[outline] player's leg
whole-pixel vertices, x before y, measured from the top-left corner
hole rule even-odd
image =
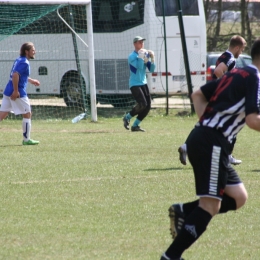
[[[11,100],[12,105],[12,109],[16,115],[21,114],[23,118],[22,123],[23,136],[23,140],[22,144],[25,145],[34,145],[39,144],[39,141],[32,140],[30,137],[31,131],[31,108],[28,97],[24,97],[20,98],[17,98],[15,101]]]
[[[247,192],[244,186],[235,169],[234,170],[229,164],[226,169],[227,171],[227,183],[225,187],[223,197],[221,203],[220,209],[218,213],[220,214],[225,213],[229,211],[234,211],[238,209],[244,205],[248,197]],[[170,225],[170,230],[172,238],[174,239],[180,231],[185,220],[191,213],[199,204],[199,199],[194,201],[188,202],[183,204],[179,203],[171,205],[169,209]]]
[[[0,112],[0,121],[4,120],[7,116],[8,116],[9,112],[1,111]]]
[[[29,112],[25,114],[22,114],[23,119],[22,121],[23,137],[23,143],[26,142],[28,142],[30,140],[31,126],[31,113]]]
[[[240,183],[240,184],[233,186],[227,186],[225,190],[225,194],[226,194],[235,199],[236,203],[236,209],[238,209],[242,207],[246,202],[248,198],[248,195],[245,187],[243,183]]]
[[[39,141],[38,141],[31,139],[30,134],[31,136],[31,114],[30,112],[22,115],[23,117],[22,125],[23,133],[23,140],[22,144],[25,145],[35,145],[39,144]]]
[[[219,213],[225,213],[231,210],[236,210],[238,209],[244,205],[248,197],[247,192],[244,186],[235,169],[234,170],[230,164],[229,164],[227,168],[228,175],[227,178],[227,182],[226,186],[224,190],[224,194]]]
[[[148,114],[151,108],[151,97],[148,86],[146,85],[145,85],[141,87],[141,91],[143,92],[143,95],[145,99],[146,103],[145,103],[146,105],[144,109],[139,112],[137,117],[133,124],[132,128],[136,127],[138,128],[140,124],[143,120]]]
[[[4,120],[8,115],[11,110],[12,110],[12,106],[10,101],[10,97],[8,97],[4,95],[3,94],[2,103],[0,109],[0,121]]]
[[[187,150],[186,143],[185,143],[178,148],[179,158],[180,162],[184,165],[188,164],[187,163]]]
[[[132,95],[136,101],[137,103],[132,109],[131,111],[126,114],[123,118],[123,122],[124,126],[127,130],[129,130],[129,126],[131,118],[135,116],[141,112],[139,111],[141,111],[146,107],[146,103],[145,98],[141,89],[141,86],[134,86],[130,88]]]
[[[178,148],[179,158],[180,162],[184,165],[188,164],[187,163],[187,146],[185,142],[184,144],[183,144]]]
[[[130,88],[131,92],[137,103],[132,109],[126,116],[127,119],[135,116],[140,114],[147,106],[147,102],[146,99],[145,94],[143,91],[142,86],[134,86]],[[131,128],[131,131],[144,131],[144,130],[140,128],[138,122],[141,123],[136,119],[133,124]]]
[[[187,140],[188,154],[194,172],[196,188],[196,194],[200,197],[199,204],[186,218],[178,235],[164,254],[171,259],[180,258],[183,252],[193,244],[204,232],[213,216],[218,213],[221,204],[222,194],[226,185],[227,173],[225,170],[228,164],[228,146],[223,136],[216,131],[203,128],[198,128],[191,132]],[[214,165],[219,165],[219,167],[214,167]],[[219,146],[215,144],[221,144]]]
[[[234,138],[231,144],[231,151],[229,157],[229,162],[234,165],[238,165],[243,162],[242,161],[242,160],[237,159],[232,155],[236,141],[236,138]]]
[[[226,185],[225,190],[219,211],[219,214],[225,213],[229,211],[234,211],[238,209],[244,205],[247,199],[248,195],[243,183],[240,183],[236,185]],[[193,211],[199,204],[199,200],[194,200],[196,201],[188,202],[183,204],[179,203],[171,205],[169,209],[170,225],[170,232],[173,239],[178,235],[186,219]]]

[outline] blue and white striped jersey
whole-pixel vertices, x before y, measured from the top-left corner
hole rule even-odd
[[[196,126],[204,126],[216,129],[222,132],[229,142],[233,140],[245,124],[245,117],[252,113],[260,113],[260,85],[259,70],[252,64],[248,66],[240,69],[234,69],[231,71],[226,73],[220,80],[212,81],[201,87],[202,92],[208,101],[208,104],[202,116]]]

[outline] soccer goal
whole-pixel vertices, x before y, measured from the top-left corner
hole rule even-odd
[[[0,63],[0,94],[2,94],[8,81],[11,68],[15,59],[19,56],[19,52],[21,45],[25,42],[33,42],[36,49],[36,55],[34,60],[30,60],[31,70],[30,77],[40,80],[41,85],[37,87],[28,84],[27,91],[30,98],[33,109],[34,118],[41,118],[45,117],[50,118],[72,119],[79,114],[86,113],[87,117],[91,115],[91,121],[97,121],[96,97],[95,76],[93,32],[91,0],[18,0],[0,0],[0,54],[1,58]]]

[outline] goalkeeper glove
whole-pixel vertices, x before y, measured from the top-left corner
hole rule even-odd
[[[138,58],[143,59],[144,59],[146,52],[146,50],[144,49],[140,49],[138,52]]]
[[[152,50],[148,50],[149,55],[151,58],[151,62],[154,63],[154,52]]]
[[[146,52],[144,58],[144,63],[147,63],[149,60],[150,55],[148,54],[150,53]]]

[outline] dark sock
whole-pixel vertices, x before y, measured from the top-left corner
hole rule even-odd
[[[199,205],[199,200],[195,200],[197,201],[194,201],[186,203],[183,204],[183,211],[187,217],[191,212],[193,212],[195,208]]]
[[[224,193],[223,198],[221,204],[221,206],[219,212],[220,213],[225,213],[231,210],[236,210],[236,208],[237,208],[235,199],[225,194]]]
[[[201,235],[204,232],[212,217],[211,214],[199,207],[197,207],[188,217],[185,221],[185,222],[180,232],[173,242],[167,250],[166,255],[172,259],[179,258],[180,258],[184,251],[192,245]]]
[[[236,210],[237,208],[236,202],[235,199],[229,196],[224,193],[219,212],[219,214],[228,212],[228,211],[232,210]],[[186,203],[183,204],[183,211],[187,217],[199,204],[199,200],[195,200],[197,201],[194,201]]]

